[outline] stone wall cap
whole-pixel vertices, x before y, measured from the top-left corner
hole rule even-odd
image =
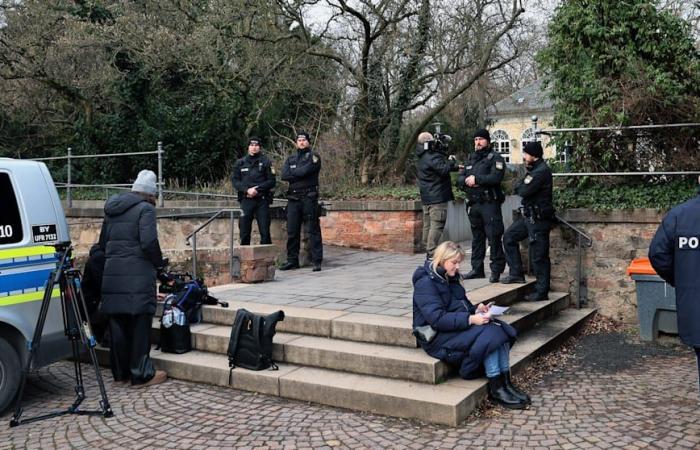
[[[420,200],[328,200],[328,206],[325,208],[330,211],[420,211],[422,208]]]
[[[596,210],[585,208],[564,210],[562,218],[573,223],[660,223],[666,212],[665,210],[651,208],[629,209],[601,210]]]

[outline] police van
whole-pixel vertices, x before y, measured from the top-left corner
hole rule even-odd
[[[51,244],[70,241],[68,226],[55,185],[45,164],[35,161],[0,158],[0,412],[4,411],[14,399],[28,355],[28,345],[32,339],[49,274],[57,267],[57,252]],[[70,355],[70,345],[65,335],[59,289],[57,284],[52,293],[52,297],[42,336],[40,349],[35,360],[35,369]]]

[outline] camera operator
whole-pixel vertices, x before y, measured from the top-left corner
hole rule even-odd
[[[269,206],[272,202],[273,197],[272,192],[276,183],[274,168],[269,160],[261,151],[261,141],[256,137],[251,137],[248,144],[247,155],[237,160],[233,167],[232,184],[238,195],[238,200],[244,213],[239,221],[240,239],[241,245],[250,245],[252,222],[254,217],[258,224],[261,244],[271,244]]]
[[[488,238],[490,249],[490,263],[491,275],[488,282],[497,283],[505,267],[505,259],[502,243],[504,228],[501,206],[505,199],[501,186],[505,171],[505,163],[503,159],[497,152],[493,151],[490,145],[490,133],[485,129],[479,129],[474,135],[475,151],[470,154],[463,170],[461,170],[457,182],[458,186],[466,192],[467,200],[467,212],[471,226],[472,238],[471,271],[463,275],[464,279],[485,278],[484,261],[486,249],[486,239]]]
[[[98,246],[105,252],[105,262],[102,283],[102,300],[100,311],[109,317],[111,371],[116,382],[130,382],[134,388],[161,383],[167,379],[167,373],[155,369],[149,355],[151,345],[150,338],[153,317],[156,311],[156,280],[157,270],[165,265],[157,235],[155,201],[157,189],[155,173],[149,170],[141,170],[130,192],[114,195],[106,203],[104,209],[105,215]]]
[[[514,192],[522,197],[521,215],[508,229],[504,235],[503,242],[510,275],[501,282],[505,284],[516,283],[525,283],[519,247],[519,242],[527,237],[532,253],[532,261],[536,279],[535,291],[525,297],[525,301],[538,301],[548,299],[548,294],[550,287],[550,273],[551,265],[549,255],[549,235],[555,219],[555,212],[553,204],[553,179],[551,170],[543,158],[543,150],[540,142],[528,142],[523,149],[523,156],[527,170],[524,178],[515,183]]]
[[[448,202],[454,199],[451,180],[450,172],[459,170],[454,155],[447,155],[448,144],[451,138],[446,135],[436,134],[435,138],[430,132],[422,132],[418,137],[418,142],[416,147],[417,163],[417,178],[422,205],[423,217],[422,243],[426,250],[427,258],[431,260],[434,250],[438,245],[446,223]]]

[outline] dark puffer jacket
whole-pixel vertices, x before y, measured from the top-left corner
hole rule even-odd
[[[163,260],[158,240],[155,208],[138,194],[129,192],[112,196],[105,204],[105,217],[102,227],[99,244],[106,254],[102,284],[102,302],[99,310],[104,314],[126,314],[131,315],[154,314],[156,309],[156,268],[162,266]]]
[[[469,316],[475,313],[476,308],[468,300],[463,287],[456,277],[448,278],[440,267],[437,274],[430,266],[430,261],[426,261],[424,266],[417,268],[413,276],[413,327],[430,324],[438,333],[430,343],[421,343],[421,347],[432,357],[458,366],[461,377],[467,379],[483,376],[483,361],[486,356],[505,343],[514,344],[517,332],[511,326],[504,322],[489,323],[485,325],[469,325]]]
[[[427,149],[424,145],[418,144],[416,148],[416,154],[418,159],[416,167],[418,184],[422,205],[428,205],[447,202],[454,199],[450,174],[451,171],[457,171],[457,166],[455,161],[448,160],[447,155],[441,152]]]

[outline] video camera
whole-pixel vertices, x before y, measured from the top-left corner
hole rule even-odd
[[[452,137],[449,135],[437,132],[433,134],[433,139],[424,143],[424,144],[428,150],[433,151],[444,153],[447,153]]]
[[[158,279],[161,283],[158,289],[160,293],[171,294],[184,294],[191,295],[190,302],[208,305],[219,305],[223,307],[228,307],[228,303],[224,301],[220,301],[213,296],[209,295],[208,290],[202,278],[194,278],[189,272],[168,272],[163,270],[158,272]]]

